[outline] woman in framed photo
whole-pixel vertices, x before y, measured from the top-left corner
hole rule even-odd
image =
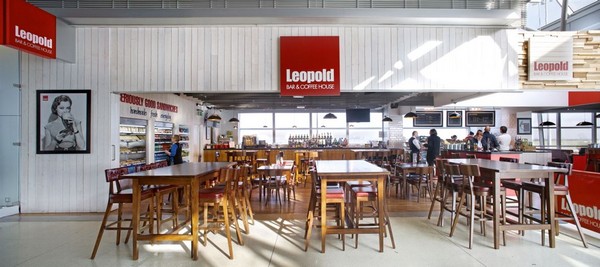
[[[49,118],[49,122],[44,126],[45,131],[45,135],[43,139],[43,149],[48,151],[53,150],[65,150],[69,151],[74,150],[85,150],[85,141],[84,136],[81,130],[81,121],[76,120],[72,113],[71,114],[72,101],[70,97],[66,95],[59,95],[54,100],[51,107],[51,114]]]

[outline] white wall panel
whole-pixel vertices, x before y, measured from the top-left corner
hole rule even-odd
[[[514,39],[514,31],[494,28],[391,26],[346,26],[329,27],[307,26],[224,26],[155,28],[151,27],[77,27],[76,60],[73,64],[55,60],[48,60],[22,53],[22,141],[20,192],[23,212],[93,212],[104,210],[107,191],[103,170],[114,166],[112,146],[115,142],[117,110],[111,109],[113,92],[149,93],[172,92],[279,92],[279,36],[296,36],[334,35],[340,37],[340,72],[342,91],[362,90],[373,91],[432,91],[493,89],[497,90],[516,89],[517,83],[516,63],[515,45],[507,42]],[[91,154],[69,155],[36,155],[35,91],[39,89],[92,89]],[[169,94],[168,99],[186,106],[178,116],[189,125],[200,125],[192,102]],[[439,43],[414,58],[408,57],[433,41]],[[478,74],[493,78],[488,80],[474,79]]]

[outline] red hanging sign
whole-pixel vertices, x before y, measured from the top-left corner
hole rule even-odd
[[[5,23],[4,27],[5,35],[5,44],[11,47],[44,57],[49,58],[56,58],[56,17],[53,15],[22,0],[10,0],[5,2],[4,11]]]
[[[340,95],[340,80],[339,67],[340,63],[339,44],[339,36],[282,36],[280,39],[280,96],[336,96]]]
[[[5,16],[4,9],[5,2],[4,0],[0,0],[0,40],[0,45],[4,45],[5,43],[5,35],[4,30],[5,24],[4,20]]]

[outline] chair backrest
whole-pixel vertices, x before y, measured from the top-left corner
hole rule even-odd
[[[500,156],[499,161],[507,162],[518,163],[518,159],[516,158],[501,157]]]
[[[480,177],[481,175],[480,170],[478,165],[474,164],[462,164],[460,165],[459,166],[460,172],[463,176],[463,185],[465,186],[468,184],[472,192],[473,183],[476,177]]]
[[[568,178],[572,173],[572,166],[574,166],[570,163],[556,162],[549,162],[548,161],[547,166],[552,167],[565,169],[568,171],[565,173],[555,173],[555,184],[561,184],[569,186],[568,185]],[[561,182],[561,180],[563,177],[565,181]]]
[[[109,183],[109,194],[113,195],[118,193],[123,190],[131,188],[132,184],[130,179],[121,179],[121,176],[129,173],[128,167],[119,167],[121,168],[105,169],[105,178],[107,183]]]

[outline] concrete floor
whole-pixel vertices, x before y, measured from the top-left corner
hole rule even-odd
[[[304,253],[304,221],[300,219],[285,220],[278,218],[256,220],[249,235],[243,235],[245,246],[234,245],[234,260],[229,260],[226,255],[227,248],[225,236],[218,234],[209,234],[209,245],[200,247],[198,262],[190,260],[190,242],[166,244],[162,243],[157,244],[141,243],[139,260],[131,261],[131,244],[115,245],[115,231],[106,231],[95,260],[89,260],[101,219],[99,214],[85,215],[35,215],[13,216],[0,219],[0,266],[291,266],[580,266],[600,266],[600,240],[588,235],[589,248],[584,248],[573,230],[563,226],[555,248],[541,247],[540,231],[530,231],[523,237],[513,232],[507,233],[507,246],[493,250],[491,224],[487,228],[487,236],[479,235],[479,227],[475,227],[474,249],[468,249],[467,228],[463,218],[454,237],[447,237],[450,229],[448,222],[445,227],[437,227],[434,220],[427,220],[425,213],[412,212],[408,213],[396,212],[391,219],[397,249],[392,249],[389,238],[385,239],[384,253],[378,253],[377,235],[361,235],[358,249],[354,249],[354,239],[346,236],[346,251],[341,250],[342,241],[334,235],[327,236],[326,254],[319,253],[320,241],[319,228],[313,231],[309,251]]]

